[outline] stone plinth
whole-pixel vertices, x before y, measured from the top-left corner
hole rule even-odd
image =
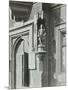
[[[47,76],[47,69],[46,70],[43,69],[46,67],[47,62],[45,61],[45,56],[46,56],[46,50],[45,50],[45,45],[40,44],[38,45],[38,49],[36,55],[38,56],[36,57],[37,59],[36,60],[38,60],[40,62],[37,64],[38,65],[38,70],[41,73],[41,76],[40,79],[41,81],[40,81],[41,83],[40,83],[41,85],[40,86],[42,87],[42,86],[44,86],[44,82],[47,82],[45,86],[47,86],[47,83],[49,83],[47,81],[48,80],[48,76]],[[47,80],[44,81],[43,79],[46,78]],[[46,62],[46,63],[44,67],[44,64]],[[45,77],[46,76],[46,77]]]

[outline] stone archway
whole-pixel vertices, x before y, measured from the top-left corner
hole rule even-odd
[[[14,51],[14,86],[15,88],[19,88],[28,87],[29,85],[29,76],[28,63],[28,50],[27,51],[26,46],[28,48],[28,45],[26,39],[19,38],[17,42],[16,43]]]

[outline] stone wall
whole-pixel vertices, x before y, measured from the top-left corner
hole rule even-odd
[[[30,20],[36,19],[33,17],[36,15],[38,15],[38,13],[42,12],[43,9],[43,15],[45,20],[46,34],[47,32],[46,40],[45,44],[47,53],[46,52],[45,57],[43,61],[43,73],[42,75],[39,66],[40,68],[40,61],[36,58],[35,57],[36,61],[36,66],[37,64],[36,70],[30,70],[30,81],[31,79],[30,83],[31,81],[30,87],[39,87],[44,86],[42,87],[49,86],[63,85],[65,84],[64,81],[65,73],[61,73],[60,70],[60,64],[61,64],[57,57],[56,56],[57,49],[56,46],[57,39],[56,41],[55,35],[57,35],[55,31],[55,28],[59,26],[59,28],[61,23],[62,25],[66,23],[66,14],[65,9],[66,11],[66,6],[61,5],[59,8],[58,6],[55,8],[50,8],[50,4],[34,3],[32,6],[31,12],[29,17],[29,21]],[[37,39],[37,36],[35,36],[37,34],[36,30],[38,29],[36,27],[38,26],[35,24],[38,24],[34,22],[34,31],[33,33],[35,34],[34,37],[35,38]],[[61,84],[58,80],[59,76],[60,77],[60,81],[62,80]],[[11,53],[11,45],[10,46],[10,55]],[[23,22],[22,25],[24,25]],[[19,25],[17,24],[16,24],[17,26]],[[21,34],[23,32],[22,30]],[[37,50],[37,49],[35,46],[36,50]],[[58,58],[60,56],[59,54]],[[13,24],[14,22],[11,23]],[[18,32],[17,30],[16,33]],[[11,61],[11,56],[10,59]],[[58,71],[59,73],[56,72]],[[21,24],[20,22],[19,24]],[[12,26],[14,25],[10,25]],[[11,42],[9,43],[11,44]],[[35,52],[34,53],[35,55]]]
[[[29,19],[29,20],[33,19],[35,15],[36,15],[40,12],[42,11],[42,3],[37,2],[39,3],[34,3],[32,7],[31,13]]]
[[[61,41],[59,41],[57,33],[55,31],[57,30],[55,28],[59,27],[59,29],[65,28],[66,27],[64,25],[66,22],[66,5],[62,5],[59,7],[57,6],[56,8],[50,9],[50,16],[49,14],[50,18],[49,23],[50,23],[49,32],[49,64],[50,62],[49,67],[49,72],[50,72],[49,76],[50,80],[49,79],[50,83],[49,85],[52,86],[56,85],[54,86],[59,85],[65,85],[65,81],[64,81],[65,76],[65,72],[62,73],[60,70],[61,66],[61,58],[59,57],[63,57],[61,55],[61,53],[58,52],[61,52],[60,49],[61,51],[61,47],[59,47],[59,51],[57,52],[57,48],[56,44],[58,42],[60,45]],[[59,80],[62,82],[60,82],[57,80],[60,75],[60,79],[64,78],[63,79],[63,80]],[[55,73],[58,71],[55,70],[58,70],[59,73],[57,75],[57,77]],[[56,52],[59,53],[60,54],[56,57]],[[57,36],[58,41],[56,42],[56,40],[55,36]],[[62,27],[61,26],[62,23],[62,26],[63,26],[65,27]],[[57,59],[60,58],[59,60]],[[56,80],[55,78],[56,76]]]

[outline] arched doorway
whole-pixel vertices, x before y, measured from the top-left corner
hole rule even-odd
[[[27,51],[28,47],[28,43],[26,39],[24,40],[25,39],[20,39],[17,43],[15,47],[14,54],[14,86],[15,88],[19,88],[28,87],[29,85],[29,76],[28,63],[28,49]]]

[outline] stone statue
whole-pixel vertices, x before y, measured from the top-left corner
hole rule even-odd
[[[46,32],[45,31],[45,27],[44,29],[42,24],[41,23],[40,28],[38,32],[38,38],[39,44],[43,44],[43,39],[45,39]]]
[[[45,28],[45,20],[44,19],[40,17],[39,19],[38,17],[37,24],[38,36],[38,45],[42,45],[43,43],[44,42],[45,42],[46,31]]]

